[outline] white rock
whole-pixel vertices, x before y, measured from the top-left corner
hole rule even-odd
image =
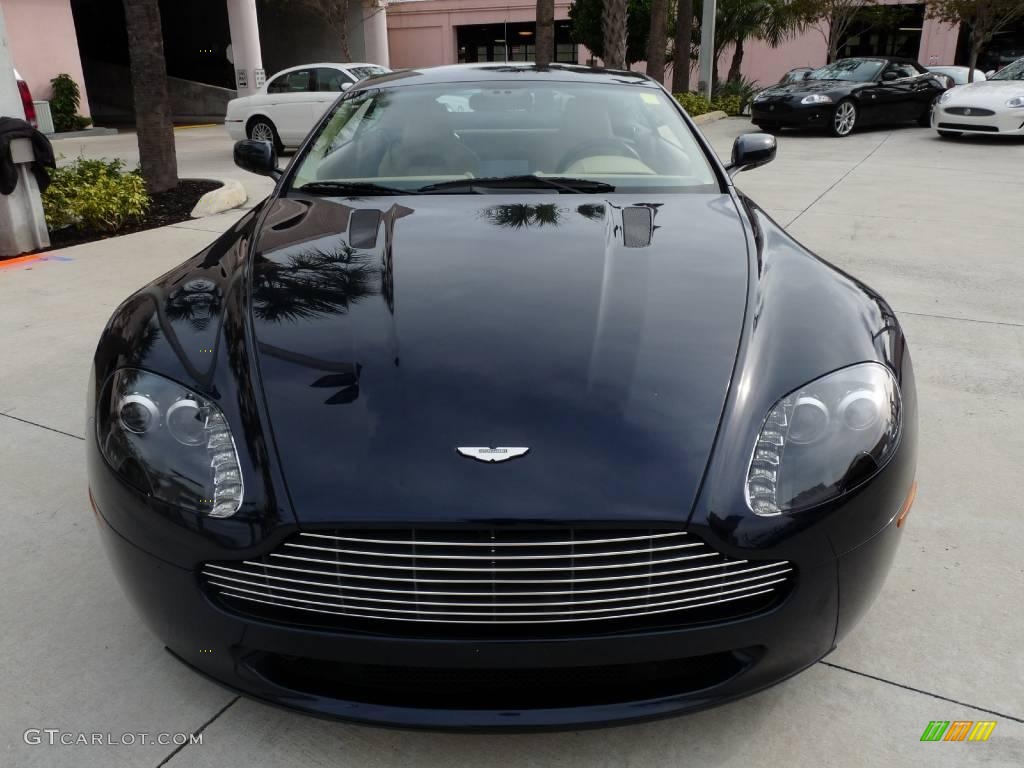
[[[202,218],[217,214],[243,205],[247,200],[247,195],[242,184],[236,180],[224,181],[223,186],[207,193],[201,197],[191,212],[191,218]]]

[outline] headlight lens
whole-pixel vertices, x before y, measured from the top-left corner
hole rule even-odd
[[[1024,108],[1024,97],[1015,97],[1010,99],[1006,102],[1006,106],[1010,108]]]
[[[755,443],[747,474],[745,492],[748,505],[755,514],[769,516],[798,511],[820,504],[853,488],[872,476],[888,461],[897,444],[901,419],[901,406],[898,386],[891,372],[880,364],[866,363],[845,368],[818,379],[779,400],[769,413]]]
[[[112,468],[138,489],[170,504],[211,517],[224,518],[236,514],[243,497],[243,480],[234,439],[220,408],[206,398],[166,378],[146,371],[126,368],[116,371],[105,387],[98,406],[97,435],[101,451]]]
[[[812,94],[804,97],[801,101],[802,104],[819,104],[832,103],[833,99],[827,95],[821,94]]]
[[[753,101],[758,102],[765,100],[769,97],[768,91],[761,91],[754,96]]]
[[[939,103],[945,103],[951,99],[953,94],[952,90],[948,90],[943,92],[939,98]]]

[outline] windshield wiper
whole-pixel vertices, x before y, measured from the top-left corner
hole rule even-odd
[[[419,193],[449,192],[454,193],[462,191],[474,193],[474,187],[498,187],[507,185],[513,187],[543,187],[556,189],[562,192],[575,193],[593,193],[612,192],[616,189],[613,185],[594,180],[559,177],[550,177],[531,174],[527,175],[459,179],[427,185],[418,189]]]
[[[412,195],[419,193],[414,190],[405,190],[367,182],[321,181],[305,183],[296,190],[318,195]]]

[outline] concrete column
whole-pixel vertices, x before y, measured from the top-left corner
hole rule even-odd
[[[235,72],[235,82],[239,97],[250,95],[265,84],[266,74],[263,68],[258,20],[255,0],[226,0],[231,40],[232,60]]]
[[[364,45],[366,61],[386,67],[390,66],[387,29],[387,18],[386,14],[387,0],[367,0],[363,6],[363,27]]]
[[[11,195],[0,195],[0,257],[15,256],[49,246],[49,240],[38,187],[26,161],[32,160],[31,145],[25,140],[16,140],[11,147],[12,155],[18,169],[18,184]],[[0,6],[0,115],[24,119],[24,112],[13,72],[13,65],[7,40],[3,10]]]

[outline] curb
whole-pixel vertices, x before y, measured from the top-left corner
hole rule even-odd
[[[242,206],[247,200],[247,194],[242,184],[236,180],[220,180],[224,185],[203,195],[192,210],[190,216],[194,219],[207,217]]]
[[[77,138],[86,138],[100,136],[118,135],[119,131],[114,128],[91,128],[80,131],[74,131],[59,133],[48,134],[47,137],[50,141]]]
[[[728,117],[727,113],[723,111],[715,111],[707,113],[692,118],[694,123],[698,125],[701,125],[717,121]]]

